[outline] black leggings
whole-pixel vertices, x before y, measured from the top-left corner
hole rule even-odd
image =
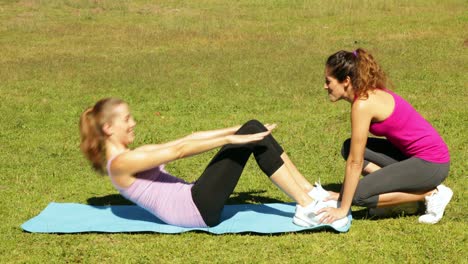
[[[214,226],[219,224],[222,210],[227,200],[234,190],[246,164],[251,154],[253,153],[258,165],[265,174],[269,177],[281,167],[284,163],[281,157],[283,150],[271,134],[260,141],[252,143],[240,145],[225,145],[216,155],[209,164],[201,176],[196,182],[191,190],[193,200],[199,211],[205,223],[209,226]],[[267,130],[259,121],[251,120],[242,126],[235,134],[252,134],[262,132]]]
[[[412,193],[428,191],[433,189],[445,180],[448,175],[450,162],[444,163],[435,163],[427,161],[414,157],[408,158],[387,140],[380,138],[368,138],[364,156],[364,168],[371,162],[382,168],[367,175],[359,181],[353,200],[353,205],[375,208],[378,203],[378,195],[393,192],[403,192]],[[342,155],[346,160],[350,151],[350,144],[351,140],[347,139],[344,143],[342,149]]]

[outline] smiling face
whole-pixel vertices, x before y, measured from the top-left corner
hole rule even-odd
[[[120,104],[113,109],[113,116],[112,121],[108,124],[107,129],[108,133],[112,139],[116,141],[125,146],[127,146],[132,143],[135,137],[134,130],[136,123],[133,117],[130,112],[129,108],[127,104]]]
[[[324,89],[328,91],[329,98],[331,102],[335,102],[339,100],[344,99],[348,101],[352,101],[354,99],[354,95],[351,82],[350,83],[350,78],[348,77],[342,82],[341,82],[337,79],[335,77],[331,76],[327,68],[325,70],[325,78]]]

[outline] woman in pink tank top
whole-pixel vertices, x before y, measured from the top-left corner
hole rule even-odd
[[[324,194],[329,195],[319,186],[315,187],[303,177],[271,134],[276,125],[264,125],[254,119],[240,126],[216,130],[193,133],[187,136],[167,143],[146,145],[133,149],[128,148],[135,138],[134,129],[136,124],[126,103],[117,98],[105,98],[83,112],[80,119],[81,150],[97,171],[109,175],[113,184],[123,196],[137,204],[168,224],[187,227],[207,227],[219,224],[224,205],[236,186],[249,157],[253,155],[260,168],[278,187],[297,202],[295,215],[292,220],[295,224],[303,226],[318,226],[321,215],[317,214],[318,210],[329,204],[323,201]],[[164,168],[164,164],[180,159],[202,153],[218,147],[222,147],[206,168],[200,178],[194,183],[188,183],[168,173]],[[332,223],[335,228],[343,227],[348,224],[348,218],[346,214]],[[331,203],[335,208],[338,203]]]
[[[331,198],[341,200],[341,208],[325,208],[319,212],[325,212],[325,222],[340,218],[354,205],[371,208],[392,206],[411,202],[426,201],[426,213],[419,217],[419,222],[433,224],[438,222],[442,217],[445,209],[453,194],[451,189],[441,184],[448,175],[450,162],[449,151],[444,141],[433,127],[411,105],[398,95],[386,88],[386,76],[371,54],[360,48],[352,52],[339,51],[331,55],[326,62],[324,88],[328,92],[330,101],[335,102],[343,99],[351,104],[351,137],[343,143],[342,154],[346,161],[344,184],[340,193],[332,193]],[[369,132],[384,138],[368,137]],[[360,180],[361,173],[366,176]]]

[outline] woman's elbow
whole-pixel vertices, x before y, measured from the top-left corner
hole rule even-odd
[[[172,146],[167,150],[166,154],[168,159],[171,160],[177,160],[185,157],[187,152],[187,147],[185,143],[184,142],[180,142]]]
[[[192,156],[195,152],[196,154],[196,148],[188,139],[187,141],[183,141],[177,144],[174,149],[174,155],[175,159],[180,159]]]

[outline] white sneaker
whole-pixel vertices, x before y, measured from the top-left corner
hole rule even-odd
[[[297,204],[295,214],[293,218],[293,223],[297,225],[305,227],[309,227],[316,226],[320,224],[320,217],[324,214],[317,215],[316,213],[318,209],[316,209],[317,205],[319,201],[315,199],[312,203],[305,207],[300,206],[302,205]]]
[[[442,184],[437,187],[437,191],[432,193],[430,196],[425,196],[426,206],[426,214],[419,217],[419,223],[434,224],[440,221],[442,218],[446,207],[450,201],[453,195],[453,191],[449,188]]]
[[[308,195],[315,200],[319,201],[323,201],[330,195],[321,185],[319,181],[319,183],[315,182],[314,187],[311,191],[309,191]],[[337,201],[331,200],[324,202],[326,203],[328,207],[332,207],[337,208]]]
[[[293,219],[293,223],[300,226],[307,227],[312,227],[320,225],[320,220],[324,213],[318,214],[317,216],[317,211],[321,209],[327,207],[331,206],[326,203],[315,199],[312,203],[305,207],[298,205],[296,207],[296,211]],[[335,228],[339,228],[343,227],[347,225],[349,220],[347,216],[344,217],[333,222],[331,226]]]
[[[315,182],[314,187],[311,191],[309,191],[308,195],[315,200],[322,201],[330,195],[321,185],[320,183]]]

